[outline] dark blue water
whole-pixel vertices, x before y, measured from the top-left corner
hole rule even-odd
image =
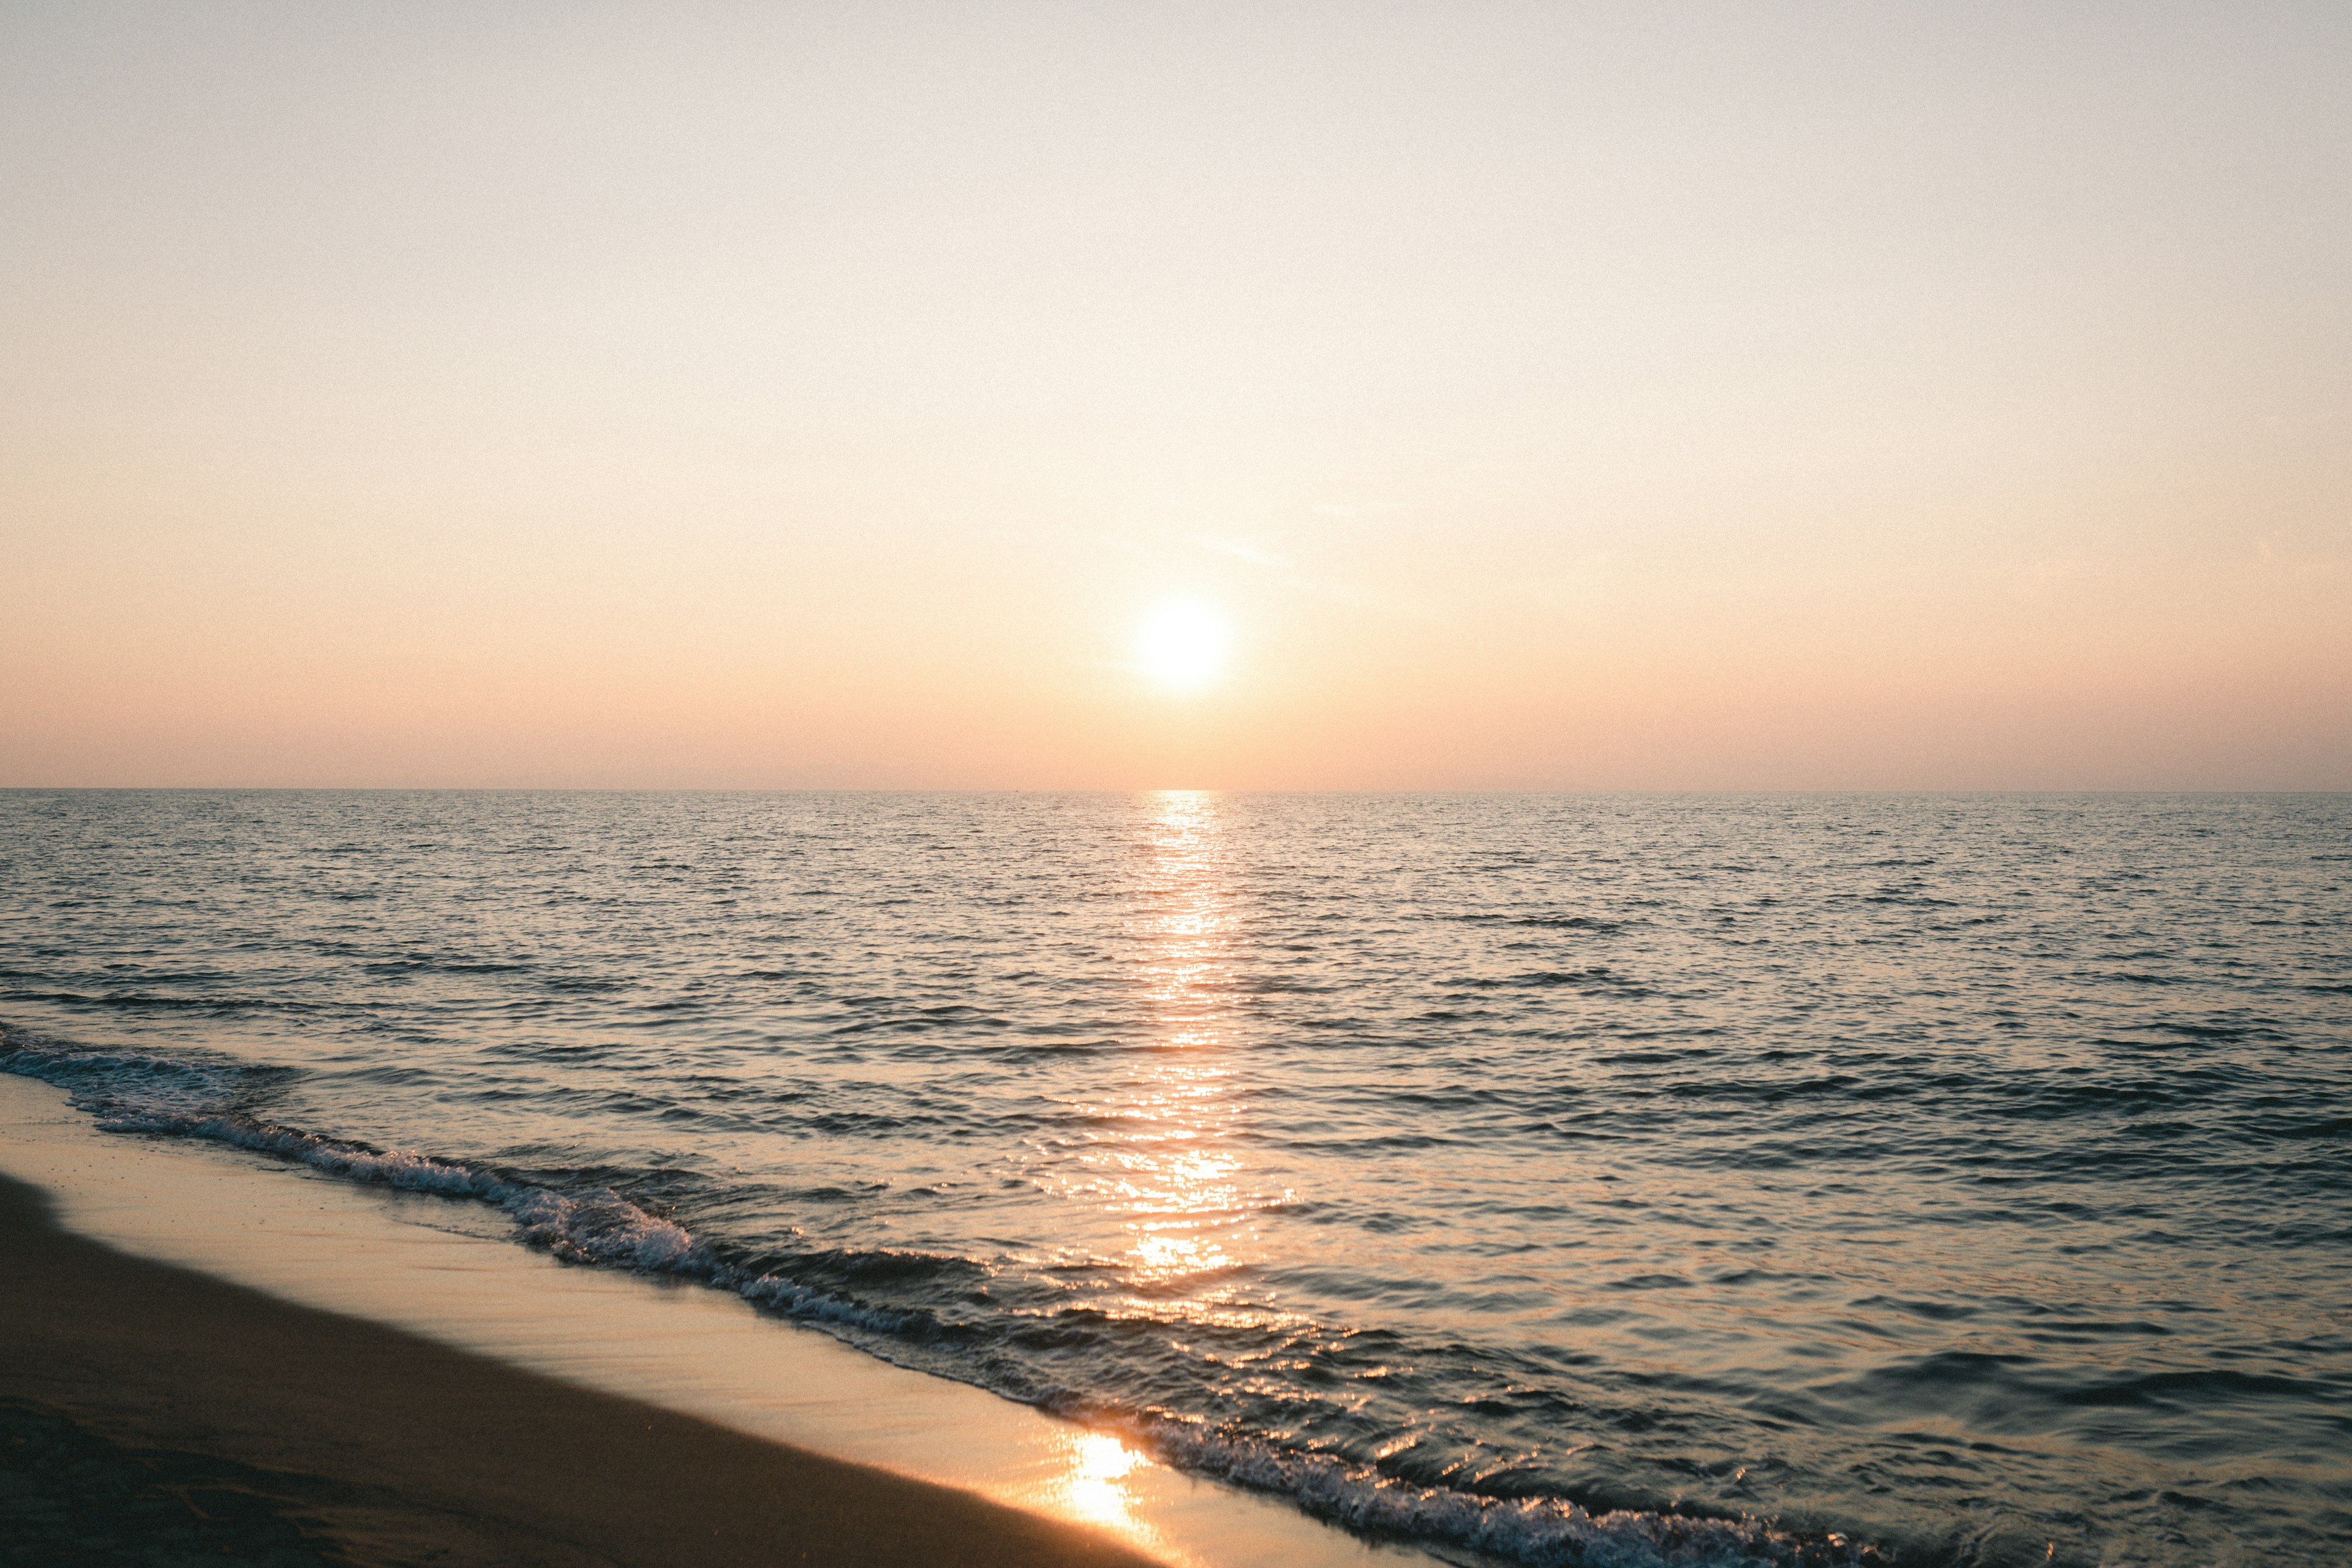
[[[0,795],[0,1018],[12,1067],[65,1082],[111,1126],[227,1140],[505,1211],[520,1238],[581,1260],[688,1272],[901,1361],[1133,1432],[1185,1465],[1286,1491],[1326,1518],[1531,1563],[1887,1559],[1911,1564],[2346,1563],[2352,1548],[2352,798],[2303,797],[1383,796],[74,793]]]

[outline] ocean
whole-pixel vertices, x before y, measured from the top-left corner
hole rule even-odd
[[[219,1141],[349,1179],[446,1194],[453,1215],[576,1262],[697,1279],[892,1361],[1038,1405],[1356,1531],[1495,1563],[2260,1564],[2352,1562],[2352,796],[1440,795],[12,791],[0,795],[0,1067],[53,1080],[121,1136]]]

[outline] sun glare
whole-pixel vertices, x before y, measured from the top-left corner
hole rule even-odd
[[[1160,605],[1143,623],[1137,640],[1141,668],[1154,681],[1174,691],[1197,691],[1211,683],[1224,668],[1227,638],[1223,623],[1212,609],[1194,602],[1180,601]]]

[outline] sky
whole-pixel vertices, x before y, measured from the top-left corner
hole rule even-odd
[[[145,5],[0,4],[0,784],[1454,789],[2352,789],[2352,6],[2322,5]]]

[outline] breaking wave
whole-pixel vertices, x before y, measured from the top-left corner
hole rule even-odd
[[[876,1350],[871,1335],[897,1336],[935,1326],[931,1314],[878,1310],[772,1273],[730,1264],[677,1223],[604,1186],[563,1191],[467,1161],[327,1136],[228,1111],[180,1108],[199,1095],[250,1091],[284,1072],[216,1058],[173,1058],[36,1044],[20,1035],[0,1038],[0,1069],[58,1083],[108,1131],[214,1142],[279,1158],[341,1180],[488,1205],[511,1218],[517,1241],[569,1263],[688,1278],[736,1294],[761,1310],[816,1328],[862,1330],[856,1342]],[[1836,1536],[1804,1540],[1756,1521],[1614,1510],[1595,1513],[1566,1498],[1488,1498],[1444,1487],[1416,1486],[1328,1457],[1212,1433],[1194,1424],[1101,1406],[1068,1390],[1024,1394],[1002,1387],[992,1390],[1121,1436],[1179,1468],[1258,1491],[1286,1495],[1310,1515],[1360,1533],[1464,1549],[1536,1568],[1873,1568],[1884,1561],[1876,1551]]]

